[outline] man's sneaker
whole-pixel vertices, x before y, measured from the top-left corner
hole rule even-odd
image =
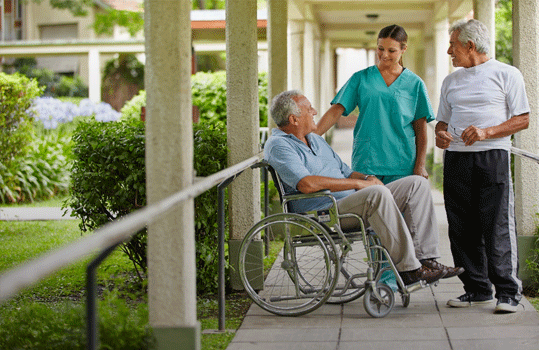
[[[517,311],[518,301],[510,297],[499,297],[497,303],[495,310],[495,313],[514,313]]]
[[[451,299],[446,304],[452,307],[457,307],[461,308],[468,307],[475,305],[491,303],[493,299],[492,295],[482,294],[470,292],[471,293],[466,293],[462,295],[457,298]]]
[[[434,259],[425,259],[419,261],[423,264],[422,265],[426,266],[431,269],[444,270],[447,272],[443,278],[445,279],[459,275],[465,271],[464,268],[460,267],[449,267],[442,264],[438,262]]]
[[[417,282],[421,280],[425,281],[429,284],[433,283],[437,281],[445,276],[446,271],[442,270],[437,270],[431,269],[425,266],[421,266],[421,268],[412,271],[400,272],[399,273],[405,285],[409,285]]]

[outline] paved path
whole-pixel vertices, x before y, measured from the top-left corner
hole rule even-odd
[[[454,309],[446,306],[447,299],[463,294],[462,285],[458,277],[442,281],[437,287],[428,288],[412,293],[410,305],[406,308],[401,306],[399,294],[396,295],[396,305],[389,315],[381,319],[372,318],[364,311],[362,298],[344,305],[325,305],[310,314],[299,317],[279,317],[262,310],[257,305],[252,306],[227,350],[262,349],[266,350],[279,349],[326,349],[337,350],[360,349],[393,349],[464,350],[483,349],[487,350],[539,349],[539,315],[531,304],[524,298],[520,304],[518,313],[501,315],[493,314],[494,304],[466,309]],[[441,262],[452,266],[443,198],[440,192],[433,190],[440,235]],[[333,146],[345,161],[349,162],[349,151],[351,143],[351,130],[337,130],[334,136]]]
[[[0,221],[28,221],[51,220],[69,220],[76,219],[75,217],[71,217],[70,214],[71,210],[68,210],[64,216],[64,210],[58,207],[0,207]]]

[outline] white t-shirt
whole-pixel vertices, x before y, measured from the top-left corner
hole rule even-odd
[[[463,131],[471,125],[481,128],[499,125],[513,117],[530,112],[523,77],[519,70],[512,66],[491,59],[485,63],[469,68],[463,68],[456,71],[445,78],[442,85],[437,120],[448,124],[448,130],[454,138],[447,150],[451,151],[472,152],[499,149],[511,150],[511,136],[479,141],[470,146],[466,146],[460,137]]]

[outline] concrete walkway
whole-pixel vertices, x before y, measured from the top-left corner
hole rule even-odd
[[[72,210],[68,209],[64,216],[64,210],[58,207],[0,207],[0,221],[30,221],[53,220],[72,220],[77,218],[69,216]]]
[[[343,305],[324,305],[312,313],[299,317],[279,317],[265,311],[253,304],[227,350],[262,349],[326,349],[337,350],[360,349],[401,349],[458,350],[483,349],[487,350],[539,349],[539,315],[526,299],[522,300],[517,313],[499,315],[493,313],[495,302],[489,305],[464,309],[457,309],[446,306],[447,299],[463,294],[462,285],[458,277],[442,281],[437,287],[428,288],[412,293],[410,305],[405,309],[400,302],[400,296],[397,292],[395,306],[389,315],[381,319],[376,319],[369,316],[363,308],[363,298]],[[443,198],[440,192],[433,190],[440,235],[440,249],[442,256],[438,261],[453,266],[447,234],[447,225]],[[333,145],[338,154],[349,164],[352,138],[351,130],[336,130],[333,139]]]

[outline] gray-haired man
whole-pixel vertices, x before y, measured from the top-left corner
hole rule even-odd
[[[445,150],[444,163],[444,195],[448,221],[451,248],[455,264],[465,267],[465,272],[459,276],[464,285],[465,294],[447,302],[451,307],[464,307],[492,302],[492,283],[495,287],[497,302],[495,313],[515,312],[521,297],[521,281],[517,278],[518,264],[512,183],[510,169],[510,135],[528,127],[529,109],[522,75],[517,68],[502,63],[488,57],[489,38],[487,28],[477,20],[462,20],[450,27],[450,46],[448,52],[455,67],[464,67],[447,76],[442,84],[436,129],[436,145]]]
[[[435,260],[439,257],[438,248],[438,235],[433,203],[428,180],[419,176],[409,176],[385,185],[376,177],[352,171],[331,148],[322,137],[314,133],[316,126],[313,118],[317,113],[309,101],[301,92],[293,90],[281,93],[273,99],[270,112],[278,128],[272,130],[272,135],[264,145],[264,157],[280,176],[288,191],[300,191],[304,193],[311,193],[324,189],[330,190],[337,201],[338,208],[341,213],[353,213],[358,215],[367,223],[371,225],[388,251],[406,285],[422,280],[432,283],[440,279],[455,276],[463,272],[462,268],[444,266]],[[299,212],[328,209],[332,204],[329,199],[321,197],[296,201],[292,211]],[[342,223],[345,228],[351,224],[344,221]]]

